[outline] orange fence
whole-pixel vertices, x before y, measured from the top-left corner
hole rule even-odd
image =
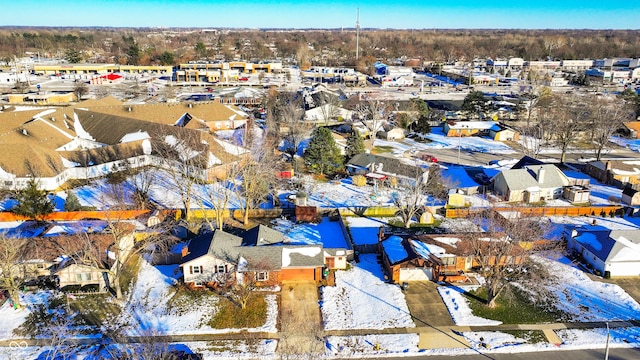
[[[491,209],[498,211],[504,211],[519,212],[524,215],[533,216],[586,216],[590,215],[601,216],[601,215],[608,216],[614,214],[622,208],[622,206],[589,206],[585,207],[496,207]],[[468,209],[446,209],[446,218],[456,218],[467,217],[474,214],[478,214],[486,209],[481,208],[472,208]]]
[[[49,214],[44,217],[44,220],[53,221],[72,221],[92,219],[105,220],[126,220],[133,219],[150,212],[150,210],[123,210],[121,211],[88,211],[66,212],[54,212]],[[0,222],[16,221],[31,220],[28,218],[17,215],[11,212],[0,212]]]

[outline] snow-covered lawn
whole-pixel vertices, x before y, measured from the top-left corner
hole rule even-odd
[[[480,326],[485,325],[498,325],[502,322],[483,318],[473,315],[466,299],[463,294],[464,292],[477,288],[477,286],[473,287],[467,286],[460,287],[454,286],[439,286],[437,289],[449,311],[456,325]]]
[[[267,295],[265,299],[267,303],[267,321],[262,327],[243,329],[214,329],[207,325],[208,319],[215,314],[216,297],[205,297],[209,301],[185,304],[179,308],[171,306],[169,300],[173,294],[173,286],[179,276],[176,265],[164,266],[152,266],[144,261],[141,266],[138,278],[122,316],[121,323],[126,325],[126,330],[133,335],[141,333],[166,334],[166,335],[179,334],[223,333],[244,331],[253,332],[276,332],[277,314],[277,304],[275,295]]]
[[[421,150],[448,149],[458,149],[459,146],[462,151],[472,151],[497,154],[510,154],[516,152],[504,143],[487,138],[477,136],[463,137],[462,138],[446,136],[440,127],[433,127],[430,134],[424,136],[432,142],[418,142],[411,139],[404,139],[400,141],[388,141],[376,139],[375,146],[384,146],[393,148],[393,154],[401,154],[410,149]]]
[[[556,297],[554,304],[561,311],[573,322],[578,321],[606,321],[640,319],[640,305],[618,285],[600,282],[591,280],[585,273],[576,268],[562,262],[535,256],[534,260],[539,261],[556,280],[544,284]]]
[[[350,329],[377,329],[392,328],[415,327],[409,312],[404,295],[398,286],[385,283],[381,266],[377,261],[375,254],[365,254],[360,256],[360,261],[347,271],[336,271],[336,286],[326,286],[322,288],[321,308],[325,330]]]
[[[343,358],[374,358],[394,356],[413,355],[421,351],[418,348],[419,334],[374,334],[376,335],[356,336],[328,336],[326,342],[327,355]]]
[[[299,178],[305,183],[304,189],[308,196],[307,203],[311,206],[315,206],[323,208],[340,208],[359,207],[382,206],[392,206],[391,192],[381,188],[376,192],[372,185],[359,186],[353,185],[350,178],[346,178],[338,181],[324,182],[316,182],[308,176]],[[282,191],[278,195],[282,202],[288,201],[287,198],[292,195],[296,195],[294,191]]]
[[[52,293],[45,291],[41,291],[34,293],[29,292],[20,294],[20,300],[22,308],[18,310],[12,309],[8,300],[0,308],[0,317],[2,320],[2,326],[0,326],[0,340],[3,340],[15,338],[21,338],[13,333],[19,326],[23,324],[27,317],[35,307],[41,304],[48,304],[52,295]]]

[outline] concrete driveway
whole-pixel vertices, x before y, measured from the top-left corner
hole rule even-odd
[[[284,357],[305,354],[321,354],[324,349],[324,343],[322,339],[322,328],[318,297],[318,286],[313,282],[283,282],[281,289],[280,320],[280,341],[278,347],[278,352]]]
[[[409,283],[408,287],[404,292],[406,301],[410,312],[417,327],[434,326],[449,326],[454,324],[447,308],[443,302],[437,290],[438,285],[429,281],[414,281]]]

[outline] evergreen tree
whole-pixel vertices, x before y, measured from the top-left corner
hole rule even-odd
[[[42,221],[46,215],[52,212],[55,207],[53,202],[48,197],[46,191],[40,190],[38,188],[38,184],[34,179],[30,179],[25,189],[18,191],[16,198],[17,198],[18,204],[12,210],[15,214],[24,216],[33,220]]]
[[[429,134],[431,131],[431,126],[429,123],[429,118],[426,116],[420,116],[413,125],[413,131],[417,133],[424,134]]]
[[[429,123],[430,118],[434,115],[428,106],[425,101],[419,98],[412,98],[411,101],[413,108],[418,112],[417,116],[414,121],[411,125],[411,131],[423,134],[427,134],[431,132],[431,127]]]
[[[365,153],[365,145],[363,137],[356,130],[352,130],[346,141],[345,156],[345,161],[347,161],[357,154]]]
[[[82,209],[82,206],[78,198],[73,192],[69,192],[66,199],[64,206],[64,211],[78,211]]]
[[[308,146],[304,154],[304,159],[310,171],[328,175],[332,175],[342,167],[342,156],[339,149],[336,144],[331,132],[327,127],[318,127],[313,132]]]
[[[462,110],[468,113],[480,113],[488,110],[489,106],[488,102],[486,100],[482,91],[471,91],[465,98],[461,107],[461,111]]]

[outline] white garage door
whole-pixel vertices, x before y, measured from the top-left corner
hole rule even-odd
[[[407,281],[432,281],[432,268],[413,268],[409,269],[400,269],[400,273],[399,280],[400,282]]]

